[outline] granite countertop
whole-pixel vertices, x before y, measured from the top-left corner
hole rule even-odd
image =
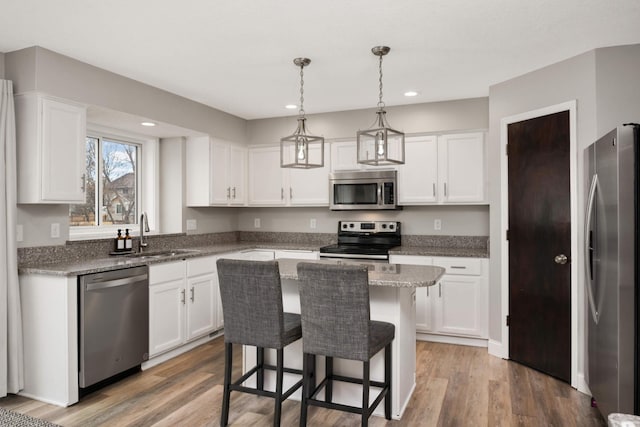
[[[38,274],[64,276],[72,276],[95,273],[117,269],[148,265],[172,261],[239,251],[260,249],[318,251],[321,245],[304,243],[282,242],[252,242],[244,241],[238,242],[211,244],[200,246],[191,246],[175,249],[156,249],[150,248],[142,254],[120,255],[101,258],[78,259],[48,263],[26,264],[19,266],[19,274]],[[390,250],[391,255],[445,256],[450,257],[468,257],[487,258],[488,254],[486,249],[478,248],[449,247],[437,246],[407,246],[403,245]],[[389,278],[372,279],[384,282]],[[429,286],[424,284],[407,286]],[[410,267],[402,265],[403,270]],[[385,260],[384,264],[389,265]]]
[[[482,258],[488,258],[488,251],[486,248],[468,247],[454,247],[432,246],[403,246],[394,247],[389,251],[390,255],[405,255],[428,256],[457,257]]]
[[[360,265],[367,266],[369,273],[369,284],[376,286],[400,287],[408,288],[434,286],[445,272],[444,268],[436,266],[403,265],[395,264],[390,264],[386,262],[376,261],[340,260],[332,259],[312,260],[286,259],[279,259],[278,261],[281,279],[285,279],[298,280],[297,269],[298,262],[307,262],[329,264],[337,264]]]
[[[142,254],[116,255],[105,258],[99,258],[58,262],[35,265],[28,264],[19,266],[19,274],[39,274],[63,276],[73,276],[113,270],[167,262],[205,256],[255,249],[300,250],[317,251],[320,247],[303,244],[288,243],[238,242],[176,249],[155,251],[150,248]]]

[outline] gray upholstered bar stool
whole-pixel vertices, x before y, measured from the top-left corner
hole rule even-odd
[[[390,323],[370,320],[370,308],[368,271],[366,267],[351,265],[337,265],[313,263],[299,263],[297,267],[301,308],[303,343],[303,392],[300,422],[300,426],[306,426],[308,404],[355,413],[362,414],[361,426],[367,426],[370,415],[381,401],[385,398],[385,419],[391,419],[391,346],[395,333],[395,326]],[[362,403],[360,407],[344,405],[332,402],[332,393],[333,381],[339,381],[362,384]],[[362,379],[337,375],[333,371],[333,357],[360,361],[364,362]],[[385,364],[384,382],[370,381],[370,359],[384,347]],[[326,374],[321,383],[316,386],[314,367],[316,354],[325,356]],[[370,385],[382,389],[373,403],[369,405]],[[324,387],[325,397],[324,401],[316,398],[318,394]]]
[[[301,374],[301,370],[285,368],[283,362],[284,347],[301,338],[301,326],[300,315],[283,312],[282,291],[278,263],[274,261],[255,261],[218,259],[217,265],[224,320],[225,362],[223,401],[220,426],[227,426],[228,420],[231,390],[275,398],[273,425],[280,426],[282,402],[286,399],[302,385],[302,379],[286,391],[283,391],[283,372]],[[257,347],[257,364],[233,383],[231,379],[232,363],[232,347],[233,343]],[[264,369],[276,370],[276,383],[275,392],[264,390]],[[277,358],[276,366],[264,364],[264,348],[276,348]],[[241,384],[256,373],[256,388],[245,387]]]

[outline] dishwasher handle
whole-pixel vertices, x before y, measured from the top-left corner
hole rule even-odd
[[[145,281],[148,279],[148,274],[144,274],[118,279],[110,280],[102,282],[91,283],[85,284],[85,291],[94,291],[109,288],[124,286],[136,283],[136,282]]]

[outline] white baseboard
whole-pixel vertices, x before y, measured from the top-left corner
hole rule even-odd
[[[577,390],[581,392],[590,396],[593,394],[591,393],[585,377],[583,373],[578,373],[577,376]]]
[[[508,352],[502,342],[500,342],[493,340],[489,339],[488,342],[488,353],[494,356],[499,357],[504,359],[508,359]]]
[[[141,369],[145,370],[158,365],[191,350],[196,347],[216,338],[221,335],[223,331],[218,331],[215,335],[211,336],[208,335],[186,344],[182,346],[159,355],[155,356],[142,364]]]
[[[481,347],[487,347],[487,339],[477,338],[463,337],[444,335],[432,334],[417,332],[416,335],[416,339],[420,341],[425,341],[445,343]]]

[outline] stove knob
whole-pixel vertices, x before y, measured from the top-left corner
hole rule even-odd
[[[389,225],[389,229],[392,230],[395,228],[395,224],[391,223]]]
[[[341,225],[343,226],[342,227],[343,229],[347,229],[348,227],[349,226],[345,223]]]
[[[350,228],[354,228],[354,224],[352,223],[350,223],[349,226]]]
[[[387,224],[385,223],[382,224],[382,229],[386,229],[387,228]]]

